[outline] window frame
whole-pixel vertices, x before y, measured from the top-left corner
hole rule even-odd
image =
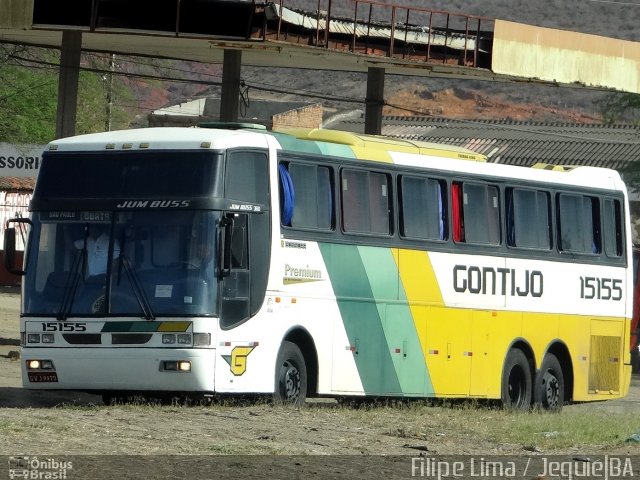
[[[335,231],[337,222],[336,207],[335,180],[335,169],[333,165],[325,163],[300,161],[298,158],[284,158],[277,161],[278,189],[278,208],[281,228],[305,231],[313,231],[327,233]],[[321,168],[326,168],[329,182],[328,187],[331,204],[328,210],[330,217],[330,226],[326,228],[318,226],[300,225],[294,225],[296,203],[295,199],[297,196],[290,169],[292,165],[307,168],[314,168],[316,172],[316,199],[320,191],[318,183],[318,173]],[[283,165],[287,172],[288,177],[293,186],[294,202],[290,225],[284,224],[284,212],[285,204],[282,174],[279,167]],[[316,219],[320,213],[316,210]]]
[[[498,248],[502,246],[504,242],[502,222],[503,217],[502,210],[501,192],[505,186],[496,182],[476,180],[474,179],[462,179],[454,178],[451,182],[450,193],[452,201],[450,218],[453,243],[456,245],[465,244],[485,248]],[[498,239],[496,243],[489,242],[471,241],[468,238],[468,226],[465,221],[466,213],[472,212],[465,212],[465,186],[478,187],[483,187],[485,190],[485,195],[489,193],[489,189],[494,189],[496,194],[494,198],[497,199],[497,215],[494,224],[497,229],[497,233]]]
[[[556,192],[556,220],[555,224],[557,239],[557,251],[562,255],[574,255],[597,258],[603,257],[602,228],[602,217],[600,204],[601,196],[593,192],[580,192],[560,190]],[[577,197],[581,199],[582,204],[578,207],[584,209],[584,200],[588,199],[591,200],[591,211],[592,251],[587,251],[584,249],[575,249],[565,248],[563,236],[563,204],[562,199],[565,197]],[[578,225],[580,230],[584,230],[580,222],[574,222],[571,226]],[[583,234],[583,243],[586,238]]]
[[[388,238],[394,236],[395,232],[395,219],[394,214],[396,210],[395,205],[395,192],[393,186],[393,176],[391,172],[383,171],[376,169],[370,169],[360,168],[351,165],[340,167],[338,177],[339,181],[340,201],[340,229],[343,234],[348,235],[360,235],[384,238]],[[367,222],[369,230],[351,230],[347,228],[345,212],[345,201],[344,188],[345,172],[357,174],[362,174],[365,178],[366,191],[359,192],[361,197],[367,201],[367,207],[364,211],[370,213]],[[386,221],[388,228],[386,233],[373,231],[371,227],[373,219],[371,205],[371,175],[375,175],[386,178],[386,196]]]
[[[416,174],[412,172],[410,173],[398,173],[396,182],[397,184],[396,190],[397,194],[397,215],[399,223],[398,227],[398,231],[400,238],[417,241],[424,241],[440,243],[447,243],[450,237],[449,212],[448,192],[449,192],[446,180],[438,177]],[[407,223],[405,220],[405,198],[404,193],[406,188],[404,183],[405,179],[423,181],[427,186],[429,182],[436,182],[440,188],[439,197],[440,204],[438,207],[438,237],[420,236],[407,233]],[[427,187],[427,196],[429,195],[428,186]]]
[[[524,251],[541,252],[550,252],[555,250],[555,245],[553,232],[555,228],[555,220],[553,214],[552,192],[549,190],[538,188],[528,185],[507,184],[504,189],[504,207],[505,229],[505,244],[508,249],[515,249]],[[518,192],[531,192],[536,194],[536,202],[538,202],[538,196],[542,194],[546,197],[547,203],[546,207],[547,233],[548,247],[534,246],[525,246],[517,245],[516,217],[515,194]],[[509,233],[512,227],[514,230],[513,245]],[[509,195],[512,196],[509,203]],[[512,207],[512,212],[509,211]]]

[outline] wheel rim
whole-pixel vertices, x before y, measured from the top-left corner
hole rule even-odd
[[[510,372],[508,382],[508,394],[510,405],[514,407],[521,407],[525,402],[527,387],[525,374],[521,368],[515,367]]]
[[[542,380],[544,394],[544,398],[546,405],[550,408],[554,408],[558,406],[560,401],[560,386],[559,382],[557,378],[553,372],[548,370],[544,374]]]
[[[298,399],[300,395],[301,383],[300,373],[296,365],[289,361],[285,361],[281,368],[280,377],[280,389],[284,401],[290,403],[295,403]]]

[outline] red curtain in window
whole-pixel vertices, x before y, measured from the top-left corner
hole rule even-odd
[[[452,228],[454,241],[459,242],[464,241],[463,225],[462,218],[462,203],[461,201],[462,185],[458,183],[453,183],[451,188],[452,196],[452,220],[453,224]]]

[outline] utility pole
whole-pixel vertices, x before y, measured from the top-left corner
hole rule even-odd
[[[223,65],[222,88],[221,93],[220,120],[224,122],[238,122],[238,112],[240,88],[241,66],[241,62],[242,50],[225,49],[223,56]]]
[[[384,91],[385,69],[378,67],[369,67],[367,77],[367,86],[365,116],[365,134],[381,135],[382,127],[382,114],[384,102]]]
[[[58,99],[56,119],[56,138],[62,138],[71,136],[75,134],[78,87],[82,41],[82,32],[76,31],[64,30],[62,36],[62,45],[60,61],[60,69],[58,91]]]
[[[115,53],[110,55],[109,69],[109,73],[108,78],[104,77],[104,81],[106,85],[106,108],[105,131],[111,131],[111,125],[113,97],[113,81],[115,66]]]

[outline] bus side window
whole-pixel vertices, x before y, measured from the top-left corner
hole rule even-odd
[[[499,245],[501,240],[500,231],[500,218],[498,188],[492,185],[454,182],[452,188],[453,225],[455,241],[489,245]]]
[[[603,211],[604,231],[604,245],[606,256],[614,258],[623,256],[622,211],[620,201],[616,199],[605,199]]]
[[[443,182],[434,179],[406,176],[400,177],[400,215],[402,235],[411,238],[438,240],[445,240],[446,210],[444,206],[444,197],[443,192],[446,188]]]
[[[345,232],[352,233],[369,233],[389,235],[390,231],[389,180],[387,175],[382,173],[344,169],[341,174],[342,208],[342,226]]]
[[[601,253],[600,223],[599,204],[597,198],[588,196],[562,193],[558,195],[558,210],[560,241],[560,250],[573,253],[596,254]]]
[[[233,226],[231,230],[231,269],[228,275],[222,279],[222,294],[220,324],[222,328],[228,328],[247,320],[255,312],[251,312],[251,291],[256,289],[251,287],[251,277],[249,273],[248,228],[249,219],[247,214],[234,214],[233,219]],[[254,213],[251,218],[256,218]]]
[[[506,201],[507,244],[511,247],[516,247],[549,250],[551,246],[551,238],[549,200],[549,192],[518,188],[507,188],[505,197]]]
[[[300,228],[309,228],[325,230],[332,229],[334,225],[332,175],[332,171],[326,166],[307,165],[291,162],[287,165],[281,163],[279,167],[280,183],[281,221],[284,226],[290,226]]]

